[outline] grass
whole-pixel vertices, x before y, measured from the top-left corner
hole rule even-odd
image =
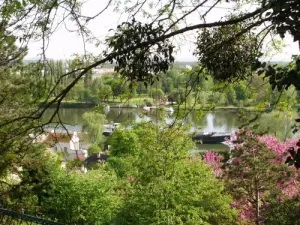
[[[130,102],[128,103],[138,105],[142,105],[146,102],[143,101],[146,100],[152,102],[153,102],[153,99],[146,96],[137,96],[139,97],[135,97],[129,100],[127,99],[122,99],[122,102],[121,99],[119,97],[112,99],[114,98],[110,98],[109,101],[111,103],[126,103]]]
[[[152,98],[146,97],[137,97],[130,100],[131,105],[132,104],[141,105],[145,104],[145,101],[144,100],[151,102],[153,101]]]
[[[203,106],[199,104],[194,105],[190,104],[184,105],[186,104],[181,104],[183,105],[179,105],[179,110],[180,109],[183,109],[188,110],[192,108],[192,106],[194,110],[213,111],[211,110],[235,110],[244,109],[248,111],[259,111],[256,107],[252,106],[246,107],[240,107],[231,105],[225,106],[218,106],[212,107],[209,105]],[[178,107],[178,105],[175,104],[174,107],[174,109],[177,109]]]

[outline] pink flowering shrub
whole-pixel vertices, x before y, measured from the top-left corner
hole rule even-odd
[[[221,177],[222,173],[221,166],[221,157],[218,153],[212,152],[207,152],[203,154],[203,159],[206,164],[210,165],[210,166],[217,177]]]
[[[283,183],[277,183],[277,186],[282,192],[286,197],[290,199],[295,197],[300,194],[299,184],[297,184],[297,182],[296,178],[293,178]]]
[[[268,135],[264,135],[264,136],[257,137],[259,141],[264,143],[268,148],[274,151],[278,158],[278,163],[285,163],[286,158],[289,154],[288,149],[292,147],[296,147],[296,145],[298,141],[298,139],[289,139],[284,142],[279,141],[278,139],[272,136]],[[300,190],[299,185],[297,181],[298,178],[299,180],[299,173],[296,168],[292,165],[292,169],[294,172],[291,177],[291,179],[282,183],[278,182],[277,186],[287,198],[292,198],[300,194]]]
[[[269,135],[257,136],[250,131],[238,130],[240,131],[234,133],[230,139],[225,140],[230,147],[235,151],[254,151],[265,148],[260,144],[264,144],[271,152],[272,150],[275,158],[264,163],[269,163],[274,165],[274,168],[287,168],[285,163],[286,159],[290,154],[288,151],[291,147],[297,148],[298,139],[290,139],[283,142],[274,137]],[[294,165],[285,171],[285,169],[270,171],[270,173],[275,173],[277,178],[274,181],[274,186],[278,188],[278,192],[277,196],[278,200],[283,201],[294,198],[300,194],[299,172]],[[249,221],[255,221],[255,206],[244,197],[239,197],[230,205],[240,210],[240,216],[242,220]],[[226,172],[221,169],[222,167],[221,158],[218,153],[208,152],[203,155],[204,162],[208,164],[217,177],[222,177],[224,174],[224,178],[226,181]],[[239,166],[243,165],[242,158],[234,157],[229,164],[232,166]],[[243,176],[243,173],[248,174],[252,172],[250,168],[242,167],[243,172],[236,176]],[[268,189],[260,193],[261,197],[268,195]]]
[[[284,154],[289,152],[287,150],[291,147],[296,147],[296,145],[298,141],[298,139],[290,139],[284,142],[281,142],[276,138],[272,136],[268,135],[263,135],[265,136],[260,136],[257,138],[258,140],[259,141],[265,144],[266,144],[267,147],[271,149],[275,152],[277,156],[282,157]]]

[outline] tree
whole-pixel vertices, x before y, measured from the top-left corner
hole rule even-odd
[[[82,174],[74,172],[68,172],[70,173],[63,172],[54,178],[54,182],[51,189],[45,191],[50,196],[42,201],[42,207],[46,214],[53,219],[57,219],[61,222],[68,224],[72,224],[76,225],[83,224],[111,224],[115,216],[120,200],[119,196],[114,189],[117,183],[116,176],[112,173],[102,168],[101,170],[90,171],[85,174]]]
[[[149,91],[149,96],[153,97],[151,98],[158,100],[156,101],[160,101],[164,96],[164,92],[160,89],[157,89],[153,88]]]
[[[35,214],[38,211],[40,211],[41,203],[49,196],[46,190],[52,189],[53,178],[61,172],[59,157],[44,149],[46,147],[40,144],[36,144],[27,149],[27,154],[23,158],[18,160],[7,172],[5,177],[1,176],[1,196],[0,200],[3,207],[10,208],[12,207],[16,210]]]
[[[175,127],[171,129],[161,129],[155,125],[150,123],[136,124],[131,131],[124,131],[124,135],[118,143],[114,142],[111,148],[111,153],[116,156],[125,164],[127,163],[131,165],[131,169],[125,171],[123,183],[125,196],[123,205],[117,217],[117,223],[122,224],[220,224],[235,224],[235,212],[230,206],[231,198],[224,193],[223,184],[218,180],[214,176],[203,162],[187,157],[187,152],[193,145],[191,140],[181,128]],[[135,146],[131,148],[124,147],[128,143]],[[115,164],[111,164],[112,167],[118,170],[120,168],[115,168]],[[120,130],[114,139],[120,136]]]
[[[199,93],[199,103],[203,106],[205,106],[207,102],[208,98],[208,93],[203,91]]]
[[[102,134],[104,130],[104,126],[103,125],[105,124],[106,120],[104,115],[97,112],[87,112],[83,114],[83,118],[84,122],[83,130],[85,130],[88,132],[89,136],[91,142],[94,143],[100,144],[103,140],[103,136]]]
[[[46,55],[47,41],[56,30],[59,25],[67,21],[66,28],[69,32],[69,25],[82,36],[83,40],[95,41],[97,46],[99,42],[88,28],[89,23],[109,9],[115,9],[128,15],[128,20],[120,23],[103,44],[105,50],[96,57],[86,53],[82,56],[77,55],[72,63],[71,70],[62,74],[43,96],[44,103],[41,111],[37,110],[31,113],[30,119],[38,122],[48,108],[56,104],[58,108],[65,97],[82,78],[86,87],[90,87],[91,70],[95,67],[114,62],[116,71],[132,84],[141,81],[146,85],[153,84],[159,77],[162,72],[166,72],[171,66],[174,61],[174,53],[175,47],[172,42],[173,38],[190,31],[198,31],[198,43],[194,52],[198,57],[202,67],[212,74],[214,79],[229,80],[241,79],[250,76],[250,68],[254,69],[269,70],[265,74],[269,77],[274,77],[269,81],[281,89],[286,86],[293,85],[297,86],[298,66],[288,67],[277,71],[280,76],[274,76],[274,69],[256,61],[260,56],[260,45],[270,33],[278,34],[283,38],[288,32],[293,36],[295,41],[299,41],[299,32],[297,28],[299,19],[299,0],[281,1],[265,1],[255,0],[253,9],[250,13],[244,7],[240,7],[241,3],[248,3],[248,0],[232,2],[233,11],[220,19],[209,23],[206,22],[213,9],[220,6],[224,1],[215,2],[212,7],[201,14],[201,19],[190,25],[182,27],[188,16],[194,13],[204,5],[206,1],[197,2],[194,6],[186,10],[186,1],[177,2],[172,0],[168,0],[155,9],[155,2],[150,1],[136,2],[132,8],[128,2],[120,5],[118,1],[109,1],[106,7],[95,15],[82,15],[84,4],[75,0],[58,2],[54,0],[48,2],[23,0],[10,1],[5,0],[0,9],[1,21],[1,34],[5,43],[10,43],[6,46],[14,46],[12,52],[16,52],[17,57],[12,53],[2,61],[6,65],[24,53],[26,48],[18,48],[14,44],[17,40],[21,42],[19,46],[26,46],[29,41],[42,39],[41,70],[46,68],[47,61]],[[72,78],[65,87],[57,92],[59,85],[67,77]],[[142,23],[136,21],[138,17],[148,18]],[[24,116],[19,116],[10,121],[24,120]],[[178,13],[184,15],[176,20]],[[52,113],[57,114],[58,109]],[[52,93],[56,93],[54,99]],[[36,16],[32,19],[34,12]],[[59,17],[65,13],[66,16]],[[6,31],[11,31],[8,35]],[[252,32],[257,29],[256,33]]]
[[[236,95],[236,99],[238,100],[242,100],[242,101],[247,99],[249,97],[248,93],[247,88],[245,85],[240,83],[241,84],[235,84],[233,88],[234,88]]]
[[[239,133],[236,141],[236,146],[233,152],[231,161],[226,168],[225,175],[227,189],[233,196],[236,202],[238,202],[237,207],[241,209],[243,218],[255,223],[256,224],[262,224],[265,212],[269,202],[274,198],[278,200],[282,193],[279,187],[291,178],[293,173],[292,170],[288,169],[286,165],[280,163],[281,161],[272,149],[269,149],[263,141],[259,142],[261,139],[254,135],[249,131]]]
[[[277,224],[286,225],[299,225],[300,223],[299,215],[300,211],[299,212],[300,206],[300,196],[296,196],[295,198],[289,199],[283,202],[273,201],[269,206],[269,211],[267,215],[266,216],[265,224],[268,225],[273,225]]]
[[[227,100],[230,105],[235,105],[236,103],[236,94],[232,86],[229,86],[227,90],[226,89],[226,94]]]
[[[276,89],[280,91],[292,85],[299,89],[299,77],[300,60],[296,58],[294,63],[284,68],[265,64],[258,61],[260,57],[261,45],[268,33],[278,34],[283,37],[288,33],[292,35],[295,41],[299,41],[299,17],[300,13],[299,0],[280,1],[268,0],[264,1],[254,0],[253,11],[248,12],[248,7],[238,7],[240,3],[244,3],[249,1],[232,1],[234,9],[230,14],[211,22],[207,22],[215,7],[220,7],[223,1],[218,1],[200,13],[200,19],[191,24],[185,20],[205,5],[206,1],[193,2],[193,7],[187,7],[187,1],[167,0],[163,2],[156,0],[129,2],[109,1],[106,7],[94,15],[83,15],[83,1],[72,0],[64,1],[51,0],[47,1],[17,0],[3,0],[0,9],[0,41],[2,47],[0,51],[1,84],[7,82],[8,85],[3,85],[3,95],[0,100],[1,108],[0,130],[1,156],[1,175],[5,174],[9,165],[17,165],[32,142],[28,135],[40,132],[44,126],[52,122],[59,113],[60,105],[70,91],[78,82],[83,81],[86,89],[91,85],[91,70],[106,63],[115,63],[115,68],[132,86],[139,82],[143,82],[145,86],[153,84],[163,72],[168,71],[174,61],[175,46],[173,40],[180,35],[192,31],[199,31],[196,53],[203,68],[210,72],[214,80],[228,81],[244,79],[252,75],[250,69],[255,70],[269,78],[272,90]],[[81,36],[83,40],[95,41],[97,46],[99,42],[88,28],[88,24],[109,8],[125,13],[126,21],[118,25],[104,41],[104,50],[97,56],[86,54],[75,58],[72,64],[71,71],[66,71],[52,82],[54,77],[46,77],[41,74],[47,67],[46,49],[51,36],[61,24],[65,24],[67,30],[77,31]],[[26,52],[27,43],[41,39],[41,54],[40,67],[35,74],[46,83],[46,91],[33,94],[29,92],[42,88],[31,88],[37,83],[31,79],[20,79],[19,75],[23,70],[15,64],[21,61]],[[41,119],[50,106],[55,106],[53,113],[48,121],[42,123]],[[186,77],[178,77],[177,84],[187,83]],[[179,100],[188,98],[184,91],[179,91]],[[65,87],[61,88],[60,84],[69,76],[71,78]],[[84,94],[86,100],[90,95],[87,89]],[[143,16],[143,23],[136,21]],[[95,133],[100,134],[99,130],[94,127]],[[127,92],[128,99],[131,93]]]
[[[110,86],[108,85],[102,85],[100,88],[99,92],[98,97],[100,100],[100,101],[105,102],[103,101],[108,101],[109,98],[112,94],[112,90]]]
[[[3,43],[4,47],[0,49],[0,61],[4,62],[6,60],[8,64],[4,65],[0,65],[0,78],[1,82],[0,89],[0,125],[0,141],[1,145],[0,150],[1,155],[0,164],[0,177],[5,177],[19,167],[27,153],[29,154],[40,150],[32,143],[34,139],[28,135],[32,134],[35,136],[40,133],[41,127],[39,123],[32,121],[31,113],[36,111],[40,103],[39,101],[41,96],[45,90],[41,90],[45,86],[42,86],[43,81],[38,79],[30,73],[40,70],[34,65],[23,65],[18,61],[22,59],[23,53],[10,52],[13,54],[17,54],[16,58],[11,59],[12,55],[6,55],[8,50],[14,51],[16,48],[14,45],[14,39],[10,39],[9,43]],[[23,117],[23,120],[17,120],[12,123],[9,122],[19,117]]]
[[[276,137],[282,140],[285,140],[292,137],[292,130],[289,128],[293,126],[295,116],[296,116],[295,112],[290,111],[282,112],[274,110],[275,111],[273,111],[269,113],[263,113],[259,115],[261,116],[257,119],[257,123],[261,125],[254,130],[258,133],[267,133]]]
[[[123,79],[119,78],[117,79],[113,79],[107,80],[104,82],[105,84],[110,86],[111,88],[112,93],[113,97],[114,98],[119,96],[123,94],[124,94],[125,90],[125,83]]]
[[[162,84],[163,92],[166,93],[170,93],[172,91],[173,87],[173,82],[172,78],[168,77],[167,78],[162,80]]]
[[[84,87],[82,80],[81,82],[78,82],[72,89],[68,94],[66,97],[66,100],[80,100],[78,101],[84,100],[84,90],[85,92]]]
[[[259,49],[257,36],[250,32],[245,31],[245,28],[249,25],[244,23],[230,25],[217,28],[208,29],[199,33],[196,52],[199,62],[210,72],[214,79],[224,81],[229,81],[242,80],[249,76],[250,68],[251,64],[259,57]],[[226,43],[230,40],[230,44]]]
[[[254,97],[252,97],[255,101],[256,105],[257,104],[261,102],[270,102],[270,98],[271,88],[270,84],[263,79],[263,77],[259,76],[256,74],[254,75],[253,75],[252,79],[249,85],[249,88],[252,93],[250,94]]]

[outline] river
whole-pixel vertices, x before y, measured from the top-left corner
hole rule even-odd
[[[231,132],[237,130],[240,125],[246,121],[239,120],[239,112],[235,110],[222,110],[224,111],[208,112],[199,119],[197,117],[195,112],[190,113],[186,118],[186,122],[196,129],[206,132]],[[276,114],[263,114],[258,122],[261,130],[265,131],[282,139],[286,137],[290,137],[292,136],[290,128],[293,122],[292,118],[285,119],[284,115],[280,117]],[[115,122],[123,124],[126,123],[138,122],[142,120],[149,120],[156,121],[156,114],[154,109],[152,112],[146,112],[141,109],[119,108],[111,108],[106,116],[108,123]],[[70,132],[75,132],[73,131],[81,132],[81,128],[83,123],[82,115],[86,112],[92,111],[92,108],[62,108],[60,111],[60,118]],[[201,145],[199,149],[210,149],[223,150],[227,149],[227,146],[220,144],[216,145]],[[53,112],[52,108],[45,113],[44,119],[48,119]],[[168,121],[172,121],[174,118],[174,114],[169,114]]]
[[[211,112],[205,114],[202,118],[198,120],[196,115],[193,113],[187,116],[187,121],[192,125],[206,132],[216,131],[219,132],[230,132],[236,130],[240,123],[238,119],[238,115],[237,111],[231,111],[227,111]],[[111,108],[106,116],[108,123],[113,122],[121,123],[130,122],[138,122],[142,120],[151,120],[155,121],[156,117],[156,112],[146,112],[140,109],[133,109],[125,108],[121,109],[117,108]],[[94,110],[90,108],[61,108],[60,111],[60,117],[63,123],[70,126],[71,131],[80,131],[83,123],[82,115],[86,112]],[[53,112],[52,108],[45,113],[45,118],[49,118]],[[173,118],[175,117],[171,114],[168,119],[169,120],[175,119]]]

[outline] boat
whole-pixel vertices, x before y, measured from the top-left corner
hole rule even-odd
[[[193,141],[201,142],[203,144],[215,144],[224,142],[225,140],[230,138],[231,136],[231,134],[226,132],[200,132],[198,133],[197,133],[192,137]]]
[[[103,125],[104,126],[104,130],[102,134],[105,136],[107,136],[111,135],[116,128],[120,126],[120,123],[113,123],[109,124]]]

